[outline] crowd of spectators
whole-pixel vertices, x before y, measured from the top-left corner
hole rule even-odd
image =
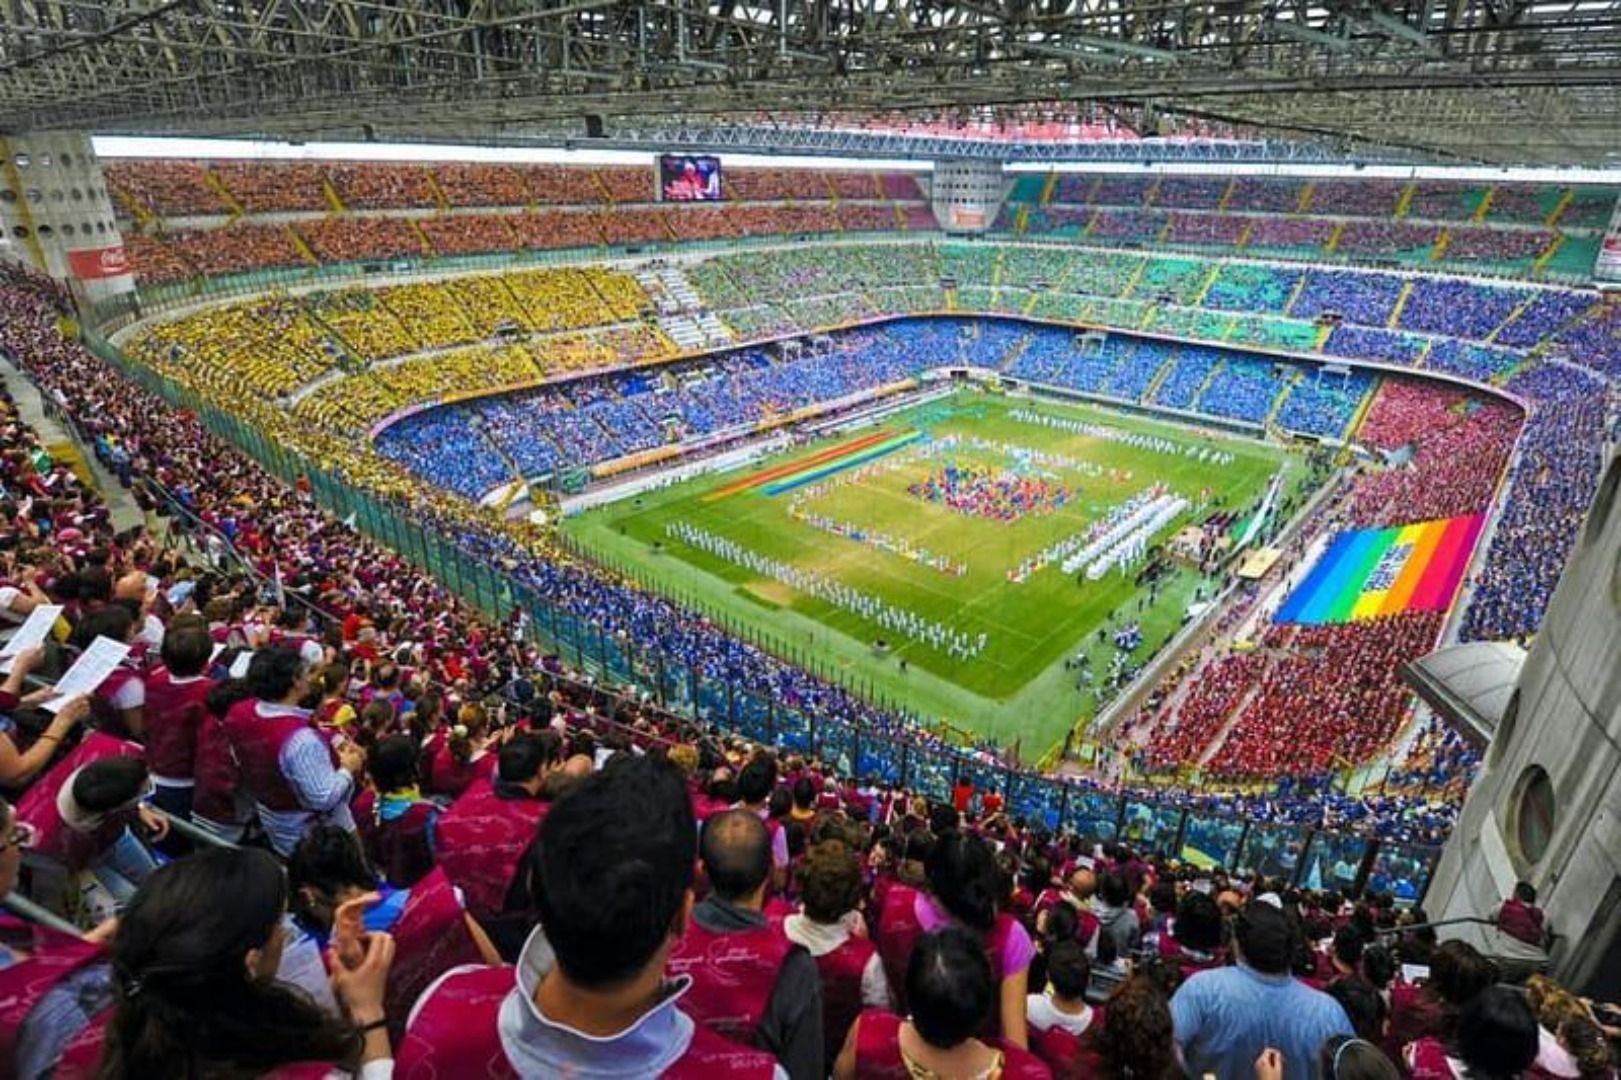
[[[1206,213],[1193,213],[1177,212],[1170,216],[1169,231],[1164,235],[1168,243],[1229,248],[1237,246],[1245,235],[1249,227],[1249,221],[1241,216]]]
[[[1276,422],[1283,429],[1336,438],[1345,434],[1348,425],[1374,386],[1374,378],[1365,371],[1355,370],[1345,373],[1328,373],[1319,368],[1304,374],[1289,390],[1277,414]]]
[[[1389,743],[1409,714],[1412,699],[1398,672],[1403,659],[1424,655],[1435,645],[1444,615],[1434,612],[1416,612],[1349,623],[1314,626],[1273,625],[1259,644],[1263,650],[1279,650],[1259,680],[1257,692],[1238,713],[1217,750],[1201,767],[1211,776],[1254,777],[1288,774],[1298,777],[1322,777],[1347,763],[1364,761]],[[1303,711],[1314,719],[1308,725],[1298,723]]]
[[[1531,295],[1526,289],[1484,284],[1464,279],[1415,278],[1409,296],[1400,313],[1398,325],[1402,328],[1473,340],[1485,340],[1507,321]]]
[[[1175,349],[1171,360],[1172,366],[1161,379],[1153,397],[1154,403],[1171,408],[1196,409],[1201,393],[1214,372],[1226,361],[1221,350],[1200,346],[1183,346]]]
[[[1605,385],[1589,372],[1562,365],[1544,364],[1513,377],[1506,388],[1532,402],[1532,408],[1514,464],[1506,501],[1498,519],[1487,556],[1473,582],[1462,633],[1466,640],[1524,639],[1536,631],[1566,564],[1599,481],[1606,441],[1614,439],[1613,414]]]
[[[1281,313],[1287,310],[1300,282],[1301,271],[1291,268],[1235,263],[1222,267],[1201,302],[1203,306],[1221,309]]]
[[[1385,378],[1357,432],[1357,442],[1382,450],[1394,450],[1414,444],[1429,434],[1459,423],[1470,395],[1465,391],[1410,379]]]
[[[408,220],[396,217],[370,217],[349,215],[339,218],[330,218],[301,222],[295,228],[321,262],[328,264],[419,257],[427,252],[423,234]]]
[[[1353,219],[1347,222],[1339,232],[1334,248],[1335,253],[1368,259],[1416,262],[1427,261],[1442,230],[1437,226],[1394,220]]]
[[[1347,521],[1357,526],[1376,526],[1441,519],[1482,511],[1489,506],[1524,420],[1519,409],[1502,401],[1469,401],[1461,410],[1436,416],[1436,405],[1422,403],[1403,416],[1403,405],[1384,405],[1376,398],[1372,411],[1385,424],[1382,414],[1397,414],[1401,425],[1418,416],[1435,418],[1437,425],[1417,431],[1403,462],[1367,472],[1354,485],[1346,510]],[[1391,438],[1391,428],[1377,429],[1382,438]],[[1386,387],[1402,387],[1402,383],[1388,383]]]
[[[1529,262],[1547,251],[1556,240],[1558,234],[1545,230],[1511,230],[1483,226],[1470,228],[1453,228],[1449,230],[1445,258],[1450,261],[1461,262],[1465,261],[1504,264]]]

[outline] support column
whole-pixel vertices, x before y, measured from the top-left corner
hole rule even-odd
[[[95,304],[134,292],[134,282],[125,253],[119,224],[100,164],[87,134],[53,132],[0,137],[0,258],[22,263],[67,285],[80,300]]]

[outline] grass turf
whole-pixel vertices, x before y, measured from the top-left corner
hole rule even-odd
[[[1303,462],[1280,448],[1246,440],[1208,437],[1185,428],[1084,406],[1022,400],[966,391],[890,418],[885,425],[1021,447],[1096,466],[1103,476],[1056,465],[1040,471],[1074,492],[1067,503],[1049,514],[1028,514],[1012,522],[972,517],[920,499],[906,488],[948,460],[1000,470],[1015,463],[1006,452],[965,445],[935,460],[917,456],[915,444],[880,460],[872,472],[853,470],[808,489],[803,509],[898,539],[968,566],[960,578],[792,518],[788,510],[796,492],[770,497],[759,487],[706,499],[756,471],[805,460],[852,435],[833,437],[728,473],[703,477],[574,517],[563,526],[587,551],[636,574],[655,588],[709,611],[775,650],[891,702],[1010,745],[1018,741],[1027,760],[1039,757],[1097,704],[1061,663],[1079,649],[1089,653],[1093,672],[1105,671],[1114,646],[1098,640],[1098,629],[1140,620],[1144,633],[1143,657],[1174,632],[1197,589],[1211,587],[1191,569],[1177,569],[1152,605],[1130,575],[1113,572],[1084,585],[1053,564],[1017,585],[1006,573],[1045,546],[1076,533],[1151,484],[1162,483],[1195,504],[1206,487],[1215,506],[1239,509],[1255,503],[1280,465],[1294,486],[1304,482]],[[684,522],[802,571],[818,573],[930,620],[990,639],[982,654],[965,661],[667,535],[670,522]],[[1235,460],[1223,465],[1025,422],[1009,415],[1019,409],[1226,450]],[[1197,514],[1192,509],[1154,539],[1162,541]],[[891,647],[881,655],[872,645],[880,637]]]

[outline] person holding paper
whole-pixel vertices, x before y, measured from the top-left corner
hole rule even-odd
[[[0,577],[0,624],[18,624],[23,622],[36,606],[50,604],[50,598],[41,588],[35,579],[35,571],[27,566],[15,570],[7,569]]]
[[[111,649],[102,639],[125,647],[110,668],[93,668],[100,675],[93,690],[92,701],[98,726],[115,734],[140,739],[144,733],[145,683],[140,669],[145,646],[138,650],[133,647],[138,638],[139,625],[129,607],[121,603],[113,603],[85,614],[75,626],[68,643],[82,650],[81,657],[96,649]]]
[[[293,648],[273,647],[255,652],[245,677],[252,697],[231,706],[223,725],[241,772],[243,786],[256,803],[258,815],[275,850],[284,857],[290,854],[311,821],[325,821],[355,832],[356,826],[349,808],[357,776],[364,766],[365,751],[345,739],[331,747],[312,725],[310,709],[303,705],[311,690],[310,671]]]
[[[46,688],[20,697],[27,675],[37,668],[44,658],[44,649],[37,646],[23,651],[16,656],[12,669],[0,687],[0,712],[6,715],[0,722],[0,787],[18,788],[38,774],[51,760],[71,732],[90,714],[89,697],[79,695],[64,701],[46,729],[23,751],[17,745],[18,728],[10,714],[20,707],[32,706],[59,697],[57,690]]]

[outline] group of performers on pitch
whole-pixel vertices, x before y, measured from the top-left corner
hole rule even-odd
[[[831,578],[755,552],[726,537],[711,534],[682,520],[666,524],[666,535],[723,560],[786,585],[800,592],[820,599],[836,607],[852,612],[885,629],[929,645],[937,651],[958,660],[972,659],[984,651],[990,642],[987,633],[971,634],[923,617]]]
[[[1076,494],[1072,489],[1039,476],[1022,475],[1010,470],[993,470],[988,467],[959,462],[949,462],[929,473],[923,480],[908,485],[908,493],[925,501],[944,506],[958,513],[994,521],[1013,522],[1027,515],[1047,515],[1064,506]]]
[[[814,528],[906,559],[951,577],[962,577],[968,573],[967,565],[914,544],[907,537],[900,537],[810,511],[806,505],[807,500],[797,499],[790,502],[788,512],[791,518]]]

